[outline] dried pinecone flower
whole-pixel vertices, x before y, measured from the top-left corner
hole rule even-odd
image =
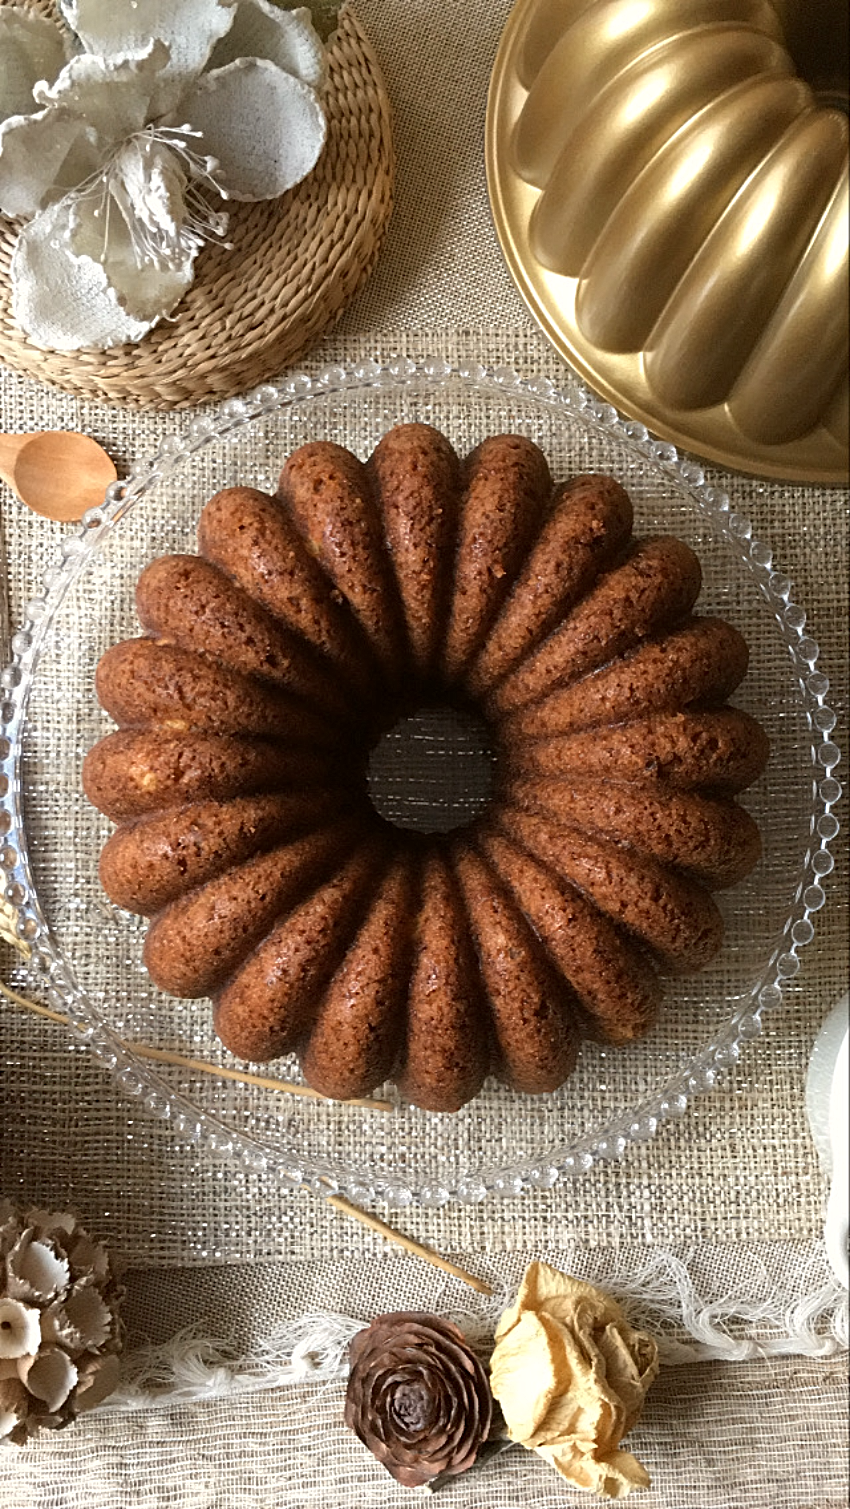
[[[22,1444],[41,1427],[59,1428],[106,1397],[116,1387],[123,1334],[118,1309],[123,1294],[106,1249],[92,1240],[70,1213],[35,1209],[19,1212],[8,1201],[0,1201],[0,1441]]]
[[[351,1365],[345,1408],[345,1421],[400,1484],[407,1487],[425,1486],[440,1474],[458,1474],[470,1468],[491,1427],[492,1399],[485,1372],[460,1330],[451,1322],[420,1312],[396,1312],[380,1316],[352,1339],[349,1352]]]

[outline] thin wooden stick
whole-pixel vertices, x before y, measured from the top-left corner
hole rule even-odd
[[[124,1048],[140,1057],[236,1081],[327,1103],[326,1098],[309,1087],[212,1064],[205,1061],[187,1058],[172,1052],[117,1038],[118,1043]],[[60,1024],[69,1026],[68,1018],[19,994],[0,981],[0,992],[19,1006]],[[390,1102],[367,1099],[353,1099],[340,1103],[354,1107],[388,1112],[394,1109]]]
[[[0,981],[0,990],[9,1000],[34,1013],[60,1024],[68,1026],[68,1018],[61,1014],[28,999],[19,994],[4,983]]]
[[[490,1285],[442,1257],[432,1249],[405,1236],[383,1221],[342,1196],[330,1194],[326,1197],[327,1203],[344,1214],[350,1216],[396,1245],[433,1266],[456,1277],[479,1293],[489,1297],[494,1293]]]
[[[16,933],[17,911],[5,898],[0,898],[0,938],[21,953],[25,960],[30,959],[32,951],[29,943]],[[0,649],[2,646],[2,623],[0,623]],[[0,587],[2,584],[2,576],[0,576]]]
[[[283,1090],[296,1096],[327,1102],[327,1098],[309,1087],[211,1064],[204,1061],[186,1058],[167,1051],[133,1043],[132,1048],[139,1056],[165,1063],[183,1066],[187,1068],[278,1091]],[[378,1100],[353,1098],[339,1103],[349,1106],[391,1112],[394,1108],[391,1102]]]
[[[379,1234],[387,1240],[429,1264],[459,1279],[477,1292],[489,1297],[494,1293],[491,1286],[438,1254],[432,1249],[400,1233],[385,1222],[342,1196],[328,1194],[325,1198],[333,1208]],[[317,1093],[303,1087],[219,1067],[200,1061],[185,1058],[167,1051],[134,1044],[131,1049],[140,1056],[270,1088],[322,1099]],[[13,1002],[33,1013],[65,1026],[69,1025],[67,1017],[22,996],[4,983],[0,981],[0,992]],[[388,1102],[351,1100],[345,1104],[389,1111],[393,1108]],[[118,1039],[122,1046],[128,1046],[122,1040]]]

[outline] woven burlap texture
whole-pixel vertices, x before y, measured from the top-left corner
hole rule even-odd
[[[423,1501],[397,1486],[368,1452],[339,1426],[344,1388],[334,1385],[323,1390],[299,1388],[285,1395],[263,1394],[240,1400],[141,1415],[118,1423],[114,1417],[91,1418],[77,1434],[56,1435],[21,1452],[13,1472],[3,1466],[0,1487],[1,1509],[230,1509],[396,1509]],[[642,1420],[627,1442],[652,1475],[654,1484],[634,1502],[645,1509],[846,1509],[845,1440],[835,1425],[846,1400],[846,1369],[842,1363],[812,1364],[795,1359],[772,1364],[717,1364],[685,1375],[678,1369],[662,1376],[651,1390]],[[583,1509],[599,1502],[567,1485],[537,1456],[516,1447],[451,1485],[451,1503],[458,1509]]]
[[[556,1251],[574,1239],[585,1246],[694,1243],[812,1242],[820,1235],[825,1188],[802,1105],[806,1064],[816,1032],[846,979],[846,871],[829,880],[830,897],[786,1006],[733,1072],[656,1141],[572,1184],[509,1201],[403,1212],[397,1223],[441,1250],[474,1262],[477,1253]],[[563,379],[563,368],[527,317],[501,261],[489,220],[481,148],[487,79],[509,0],[472,0],[463,9],[443,0],[359,0],[358,13],[380,59],[394,111],[398,170],[396,207],[378,269],[336,329],[305,365],[434,352],[454,362],[479,360]],[[374,1273],[383,1242],[306,1195],[286,1195],[274,1184],[178,1144],[169,1131],[119,1094],[103,1071],[61,1029],[4,1008],[5,1054],[3,1095],[5,1191],[14,1198],[75,1203],[90,1227],[138,1267],[278,1260],[292,1304],[304,1299],[304,1272],[315,1263],[326,1277],[341,1263]],[[0,1504],[55,1509],[122,1509],[126,1504],[219,1506],[276,1505],[397,1505],[408,1500],[338,1431],[336,1398],[305,1398],[303,1415],[288,1399],[262,1398],[124,1422],[93,1420],[2,1467]],[[840,1441],[846,1398],[840,1369],[791,1360],[787,1364],[711,1366],[663,1380],[635,1449],[646,1456],[650,1425],[655,1488],[646,1509],[690,1509],[690,1505],[833,1509],[847,1501]],[[795,598],[807,607],[840,717],[837,742],[846,744],[847,586],[847,495],[726,476],[722,482],[793,580]],[[65,396],[7,372],[0,383],[2,429],[83,428],[105,443],[122,469],[186,426],[186,415],[140,415]],[[454,1495],[459,1503],[503,1509],[587,1502],[554,1483],[543,1466],[517,1452]],[[4,493],[3,514],[13,621],[55,556],[63,530],[31,516]],[[381,1303],[431,1302],[430,1272],[407,1258],[384,1268]],[[6,954],[13,983],[26,983]]]

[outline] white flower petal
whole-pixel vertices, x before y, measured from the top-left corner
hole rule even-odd
[[[193,257],[179,270],[145,269],[144,274],[123,258],[123,241],[114,259],[108,259],[105,266],[92,255],[79,255],[70,249],[71,215],[85,213],[85,206],[74,205],[70,195],[26,225],[18,239],[11,263],[14,317],[38,345],[57,350],[73,350],[85,347],[104,349],[120,344],[139,341],[161,316],[169,313],[193,280]],[[92,244],[99,229],[97,222],[90,229]]]
[[[77,1368],[66,1354],[58,1348],[44,1347],[35,1358],[27,1359],[27,1366],[19,1365],[19,1375],[29,1393],[46,1404],[50,1412],[58,1410],[68,1397],[77,1380]]]
[[[176,80],[188,81],[201,71],[217,41],[229,28],[233,19],[232,0],[138,0],[61,0],[61,9],[68,23],[81,39],[89,52],[110,55],[144,51],[153,36],[168,45],[170,55],[168,73]]]
[[[74,254],[101,262],[124,310],[135,318],[153,321],[167,314],[193,280],[192,265],[205,237],[197,231],[209,228],[213,215],[207,223],[188,209],[185,198],[191,184],[186,161],[167,145],[150,137],[128,140],[112,162],[108,178],[109,198],[96,205],[90,194],[71,199],[69,246]]]
[[[30,1403],[27,1393],[21,1381],[17,1378],[0,1381],[0,1440],[9,1436],[26,1420]],[[25,1429],[20,1434],[26,1435]]]
[[[96,1279],[106,1280],[109,1270],[109,1253],[103,1245],[96,1242],[85,1232],[81,1232],[69,1249],[69,1259],[71,1266],[72,1277],[79,1278],[90,1274]]]
[[[57,1211],[39,1207],[32,1207],[26,1213],[26,1224],[35,1228],[36,1236],[41,1237],[49,1237],[62,1240],[73,1233],[77,1227],[77,1219],[69,1212]]]
[[[36,1352],[41,1343],[40,1312],[35,1308],[7,1296],[0,1299],[0,1358],[9,1359]]]
[[[36,1239],[33,1228],[27,1228],[6,1259],[8,1293],[17,1298],[46,1301],[51,1299],[68,1284],[70,1273],[68,1262],[52,1241]]]
[[[41,1326],[43,1339],[52,1342],[59,1342],[72,1353],[101,1347],[109,1337],[112,1326],[112,1313],[95,1287],[90,1283],[83,1282],[76,1285],[65,1299],[60,1299],[43,1312]]]
[[[114,1353],[109,1355],[92,1359],[81,1364],[75,1402],[78,1412],[82,1413],[96,1406],[112,1393],[117,1386],[120,1376],[120,1360]]]
[[[3,1206],[0,1206],[0,1218],[3,1222],[0,1226],[0,1257],[4,1258],[15,1242],[20,1234],[21,1225],[16,1212],[6,1217],[3,1207],[11,1209],[8,1202],[3,1202]]]
[[[206,67],[211,70],[225,66],[239,58],[264,58],[316,88],[323,84],[325,73],[325,53],[323,44],[313,25],[310,11],[305,7],[285,11],[269,0],[237,0],[235,19],[228,33],[216,45]]]
[[[169,62],[168,48],[161,41],[151,41],[140,55],[106,57],[83,53],[73,58],[63,69],[53,84],[37,90],[36,97],[41,106],[54,105],[87,122],[107,147],[140,130],[148,122],[161,75]]]
[[[14,117],[0,125],[0,209],[9,216],[31,217],[91,174],[101,162],[102,150],[95,133],[85,121],[74,117],[64,110],[54,107],[31,115]]]
[[[11,263],[14,317],[37,345],[51,349],[72,350],[90,346],[104,349],[114,345],[141,340],[151,322],[135,320],[124,313],[100,263],[90,258],[75,256],[67,247],[68,223],[67,201],[63,200],[38,215],[20,234]]]
[[[232,199],[251,201],[278,197],[303,179],[316,164],[324,145],[327,124],[318,96],[311,87],[265,60],[245,58],[202,76],[180,104],[189,124],[202,132],[204,148],[219,161],[214,177]]]
[[[66,61],[67,53],[63,35],[55,24],[40,15],[5,5],[0,8],[0,120],[20,114],[30,114],[34,109],[32,90],[37,81],[54,79]]]

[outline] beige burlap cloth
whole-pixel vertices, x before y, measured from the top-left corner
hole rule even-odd
[[[219,1335],[235,1319],[257,1337],[278,1317],[320,1307],[365,1317],[381,1308],[464,1303],[464,1294],[412,1258],[388,1253],[381,1240],[315,1200],[176,1144],[169,1131],[119,1094],[106,1074],[61,1028],[3,1008],[3,1193],[22,1201],[72,1204],[129,1262],[131,1339],[162,1339],[188,1319],[205,1318]],[[666,1248],[701,1256],[704,1295],[718,1299],[769,1269],[789,1294],[801,1295],[818,1257],[826,1187],[807,1126],[803,1094],[808,1056],[824,1016],[846,986],[846,867],[839,863],[813,946],[783,1008],[733,1072],[658,1139],[572,1183],[512,1200],[404,1211],[397,1223],[443,1252],[508,1280],[527,1255],[582,1253],[589,1272],[609,1252]],[[510,364],[524,374],[562,375],[563,368],[532,324],[502,264],[487,210],[482,151],[485,87],[509,0],[360,0],[358,12],[382,62],[395,113],[398,166],[397,208],[379,270],[307,367],[403,353]],[[341,1389],[335,1385],[134,1416],[101,1416],[0,1460],[0,1505],[13,1509],[122,1509],[129,1505],[232,1509],[253,1506],[383,1506],[410,1502],[339,1426]],[[657,1387],[633,1445],[654,1476],[646,1509],[835,1509],[846,1503],[844,1363],[791,1359],[704,1364],[670,1370]],[[793,581],[795,599],[806,606],[840,718],[836,738],[846,745],[848,496],[727,476],[722,482]],[[0,429],[80,428],[100,438],[122,468],[186,426],[187,416],[144,416],[74,400],[6,372],[0,374]],[[501,1509],[586,1502],[525,1453],[513,1452],[448,1490],[457,1504]],[[55,555],[62,530],[28,514],[4,489],[1,508],[13,622]],[[25,975],[4,952],[5,979],[25,988]]]

